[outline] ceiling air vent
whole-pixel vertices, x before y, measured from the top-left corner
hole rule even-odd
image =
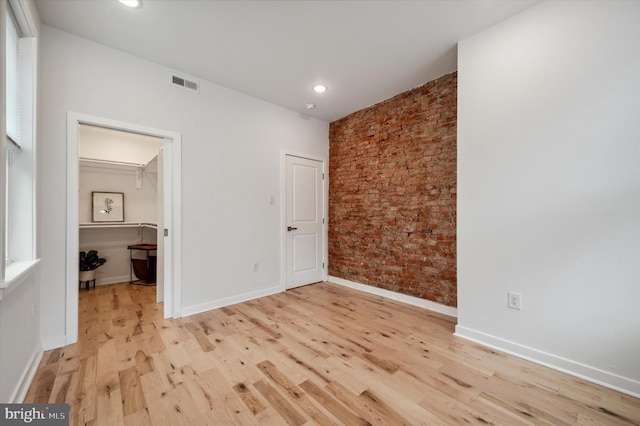
[[[192,91],[198,92],[199,90],[199,86],[198,82],[193,81],[185,79],[181,77],[173,75],[172,78],[172,83],[176,85]]]

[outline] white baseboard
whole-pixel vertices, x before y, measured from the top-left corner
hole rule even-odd
[[[67,343],[66,336],[62,335],[63,336],[55,336],[47,338],[42,341],[42,349],[45,351],[62,347],[67,345]]]
[[[533,362],[580,378],[635,397],[640,399],[640,382],[617,375],[555,355],[484,333],[465,327],[457,325],[454,335],[507,353]]]
[[[123,275],[125,276],[107,277],[96,280],[96,284],[98,286],[126,282],[128,283],[130,279],[130,275]]]
[[[127,275],[122,276],[108,277],[96,279],[96,287],[106,285],[120,283],[129,283],[130,277],[131,276]],[[84,282],[78,287],[81,289],[86,289],[86,283]],[[93,288],[93,284],[91,282],[89,285],[89,289]],[[138,279],[134,277],[136,280]]]
[[[28,363],[25,368],[16,387],[11,396],[8,403],[18,404],[23,402],[35,375],[43,355],[43,351],[41,348],[37,347],[30,358]]]
[[[453,317],[457,317],[457,309],[442,304],[419,298],[363,284],[358,283],[337,277],[329,276],[327,281],[334,283],[358,290],[384,297],[397,301],[405,303]]]
[[[279,293],[285,290],[281,285],[276,286],[257,291],[242,294],[226,298],[211,301],[196,305],[187,306],[182,308],[182,316],[188,316],[204,312],[239,303],[275,294]]]

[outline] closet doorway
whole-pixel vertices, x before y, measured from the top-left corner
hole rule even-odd
[[[68,174],[67,221],[67,275],[66,344],[76,343],[78,330],[78,253],[94,247],[108,262],[98,269],[97,285],[130,281],[130,267],[128,246],[142,243],[157,244],[156,301],[164,303],[164,318],[180,317],[180,225],[180,153],[181,135],[176,133],[69,112],[67,123],[67,170]],[[108,218],[98,217],[104,209],[93,209],[94,191],[100,196],[107,193],[119,198],[123,194],[124,206]]]
[[[163,302],[163,276],[157,277],[157,269],[162,270],[162,258],[158,264],[157,250],[150,250],[163,241],[158,235],[159,200],[158,174],[159,170],[158,157],[165,141],[161,138],[80,123],[78,132],[79,178],[79,250],[84,253],[95,249],[100,257],[108,261],[96,270],[93,282],[85,282],[87,290],[93,286],[126,282],[157,286],[156,302]],[[132,249],[132,247],[145,248],[142,250]]]

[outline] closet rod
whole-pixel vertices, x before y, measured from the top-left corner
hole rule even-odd
[[[116,161],[108,160],[103,160],[95,159],[80,157],[79,160],[82,161],[97,163],[106,164],[118,165],[136,167],[145,168],[146,166],[147,165],[137,163],[125,162]]]

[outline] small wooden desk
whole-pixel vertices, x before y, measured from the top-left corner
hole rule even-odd
[[[157,244],[136,244],[134,245],[130,245],[127,247],[130,252],[130,284],[133,284],[133,279],[134,259],[132,255],[134,250],[140,250],[146,252],[146,275],[145,284],[149,285],[151,284],[155,284],[155,278],[153,282],[149,282],[149,278],[152,274],[150,258],[150,251],[157,251]],[[154,271],[153,276],[156,277],[155,271]]]

